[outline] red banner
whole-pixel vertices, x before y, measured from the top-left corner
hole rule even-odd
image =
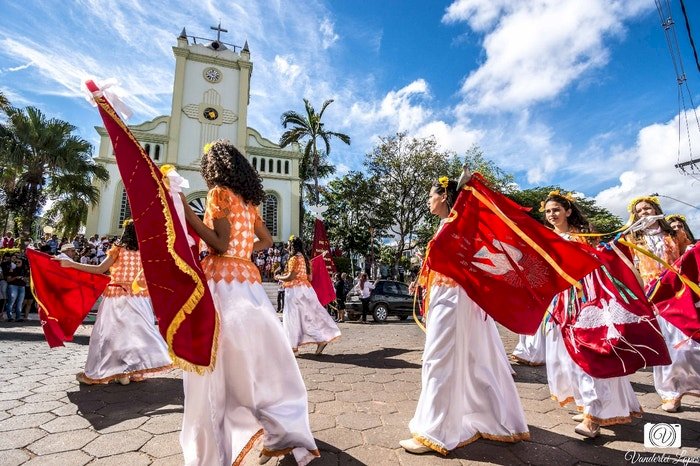
[[[552,314],[555,322],[560,326],[567,351],[573,360],[589,375],[599,378],[617,377],[631,374],[642,368],[670,364],[670,357],[651,304],[646,298],[634,273],[621,257],[613,250],[602,247],[597,250],[589,249],[605,266],[584,277],[582,293],[573,288],[558,295]]]
[[[489,189],[480,174],[475,173],[459,195],[450,216],[431,242],[426,259],[428,268],[454,279],[482,309],[503,325],[518,334],[535,334],[547,308],[557,293],[572,286],[578,286],[578,280],[599,266],[599,262],[573,242],[567,241],[529,216],[524,208],[504,196]]]
[[[198,259],[189,245],[159,168],[153,162],[107,100],[102,96],[94,82],[87,80],[86,85],[92,93],[112,143],[117,164],[127,193],[138,238],[144,273],[155,313],[158,318],[160,331],[168,345],[174,363],[183,369],[199,372],[214,368],[218,327],[218,316]]]
[[[322,306],[325,306],[336,299],[335,290],[323,256],[315,256],[310,261],[312,276],[311,283]]]
[[[46,340],[50,347],[64,346],[63,342],[72,341],[75,331],[83,321],[98,298],[110,282],[109,276],[83,272],[72,268],[63,268],[58,261],[53,260],[51,256],[32,249],[27,249],[26,254],[30,264],[31,284],[31,290],[36,300],[40,319]]]
[[[696,295],[687,285],[683,284],[678,275],[670,272],[665,272],[656,284],[650,284],[651,300],[657,307],[660,315],[695,341],[700,342],[700,296]],[[694,283],[700,283],[700,245],[696,245],[684,253],[674,265],[680,273]]]
[[[323,256],[329,274],[333,274],[337,271],[330,252],[330,243],[329,243],[325,227],[322,221],[317,218],[314,224],[314,234],[312,246],[312,257]],[[324,253],[326,253],[324,257]]]

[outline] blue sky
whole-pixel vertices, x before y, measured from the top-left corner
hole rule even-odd
[[[170,111],[174,60],[171,49],[183,25],[191,35],[212,36],[209,26],[222,22],[225,42],[250,45],[253,71],[249,124],[274,141],[280,134],[279,116],[288,109],[302,110],[302,97],[308,97],[318,108],[325,99],[336,99],[327,112],[327,127],[350,134],[354,142],[350,148],[335,144],[331,157],[341,173],[360,167],[363,156],[381,136],[404,130],[415,136],[434,135],[443,147],[461,154],[475,143],[502,168],[514,174],[520,187],[554,184],[593,197],[620,216],[632,196],[657,192],[700,207],[700,179],[681,175],[672,165],[690,158],[687,133],[683,133],[679,160],[677,83],[654,0],[464,0],[444,1],[399,0],[269,1],[265,0],[205,1],[27,1],[5,0],[0,7],[0,88],[16,106],[38,105],[47,115],[74,123],[83,137],[96,144],[99,117],[79,92],[82,77],[119,78],[127,102],[136,113],[129,123],[139,123]],[[700,103],[700,73],[695,67],[678,0],[670,1],[693,102]],[[662,197],[665,211],[686,213],[696,232],[700,234],[700,211]],[[686,1],[692,27],[700,28],[700,2]],[[700,157],[700,127],[690,131],[693,158]],[[695,41],[700,43],[700,33],[693,29]]]

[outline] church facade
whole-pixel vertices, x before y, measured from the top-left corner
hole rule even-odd
[[[171,113],[129,128],[156,165],[171,164],[191,185],[185,193],[189,204],[200,217],[204,212],[207,189],[198,169],[204,145],[216,139],[228,139],[245,155],[261,176],[266,194],[261,210],[261,215],[276,242],[285,241],[292,234],[299,235],[299,167],[301,154],[297,145],[283,149],[247,125],[251,77],[253,65],[247,43],[242,48],[220,41],[220,32],[227,32],[218,27],[217,39],[209,40],[187,35],[184,28],[173,49],[176,60]],[[110,140],[104,128],[95,127],[100,136],[99,151],[95,161],[109,169],[110,179],[105,183],[99,183],[100,203],[89,211],[86,228],[86,234],[121,235],[123,221],[130,216],[129,204],[117,166]]]

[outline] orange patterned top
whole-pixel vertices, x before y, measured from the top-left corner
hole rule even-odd
[[[228,188],[217,186],[209,191],[207,198],[204,222],[209,228],[213,228],[213,220],[223,218],[227,218],[230,224],[229,246],[224,254],[211,253],[202,260],[202,267],[206,277],[215,281],[223,280],[229,283],[235,280],[239,282],[262,283],[259,271],[250,259],[253,249],[255,238],[254,228],[257,223],[262,221],[258,213],[257,207],[252,204],[244,202],[240,195],[236,194]],[[202,241],[202,250],[208,250],[206,244]]]
[[[306,266],[304,258],[301,254],[297,253],[297,254],[289,258],[286,268],[287,272],[291,271],[295,272],[295,278],[292,280],[283,282],[283,288],[289,288],[297,286],[310,287],[312,286],[308,279],[308,276],[306,272]]]
[[[120,246],[112,246],[106,255],[115,260],[109,270],[111,278],[111,282],[104,291],[103,296],[108,297],[130,296],[145,297],[149,296],[142,270],[141,258],[139,251],[132,251]],[[137,293],[133,293],[132,288],[132,283],[138,278],[137,284],[143,289]]]

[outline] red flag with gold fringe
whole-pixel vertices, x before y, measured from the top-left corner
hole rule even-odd
[[[160,170],[150,158],[93,81],[87,81],[86,86],[93,96],[112,143],[116,160],[128,198],[138,238],[144,273],[161,333],[168,345],[171,356],[175,364],[184,369],[201,373],[214,367],[218,332],[218,316],[198,259],[189,245]]]
[[[76,269],[63,267],[49,255],[32,249],[27,249],[26,254],[30,264],[31,279],[30,288],[37,303],[39,316],[46,340],[50,347],[64,346],[64,341],[72,341],[75,331],[83,321],[98,298],[110,282],[109,276],[84,272]]]
[[[526,209],[504,196],[489,189],[481,175],[476,172],[460,193],[449,217],[429,245],[426,261],[426,267],[449,277],[456,281],[480,307],[501,324],[518,334],[534,334],[541,324],[545,311],[556,294],[571,286],[580,286],[577,281],[601,264],[576,244],[565,240],[529,216]]]
[[[317,218],[314,223],[314,234],[312,246],[312,257],[323,256],[323,260],[325,264],[329,274],[335,273],[336,269],[335,264],[332,259],[332,255],[330,253],[330,245],[325,227],[323,221]]]

